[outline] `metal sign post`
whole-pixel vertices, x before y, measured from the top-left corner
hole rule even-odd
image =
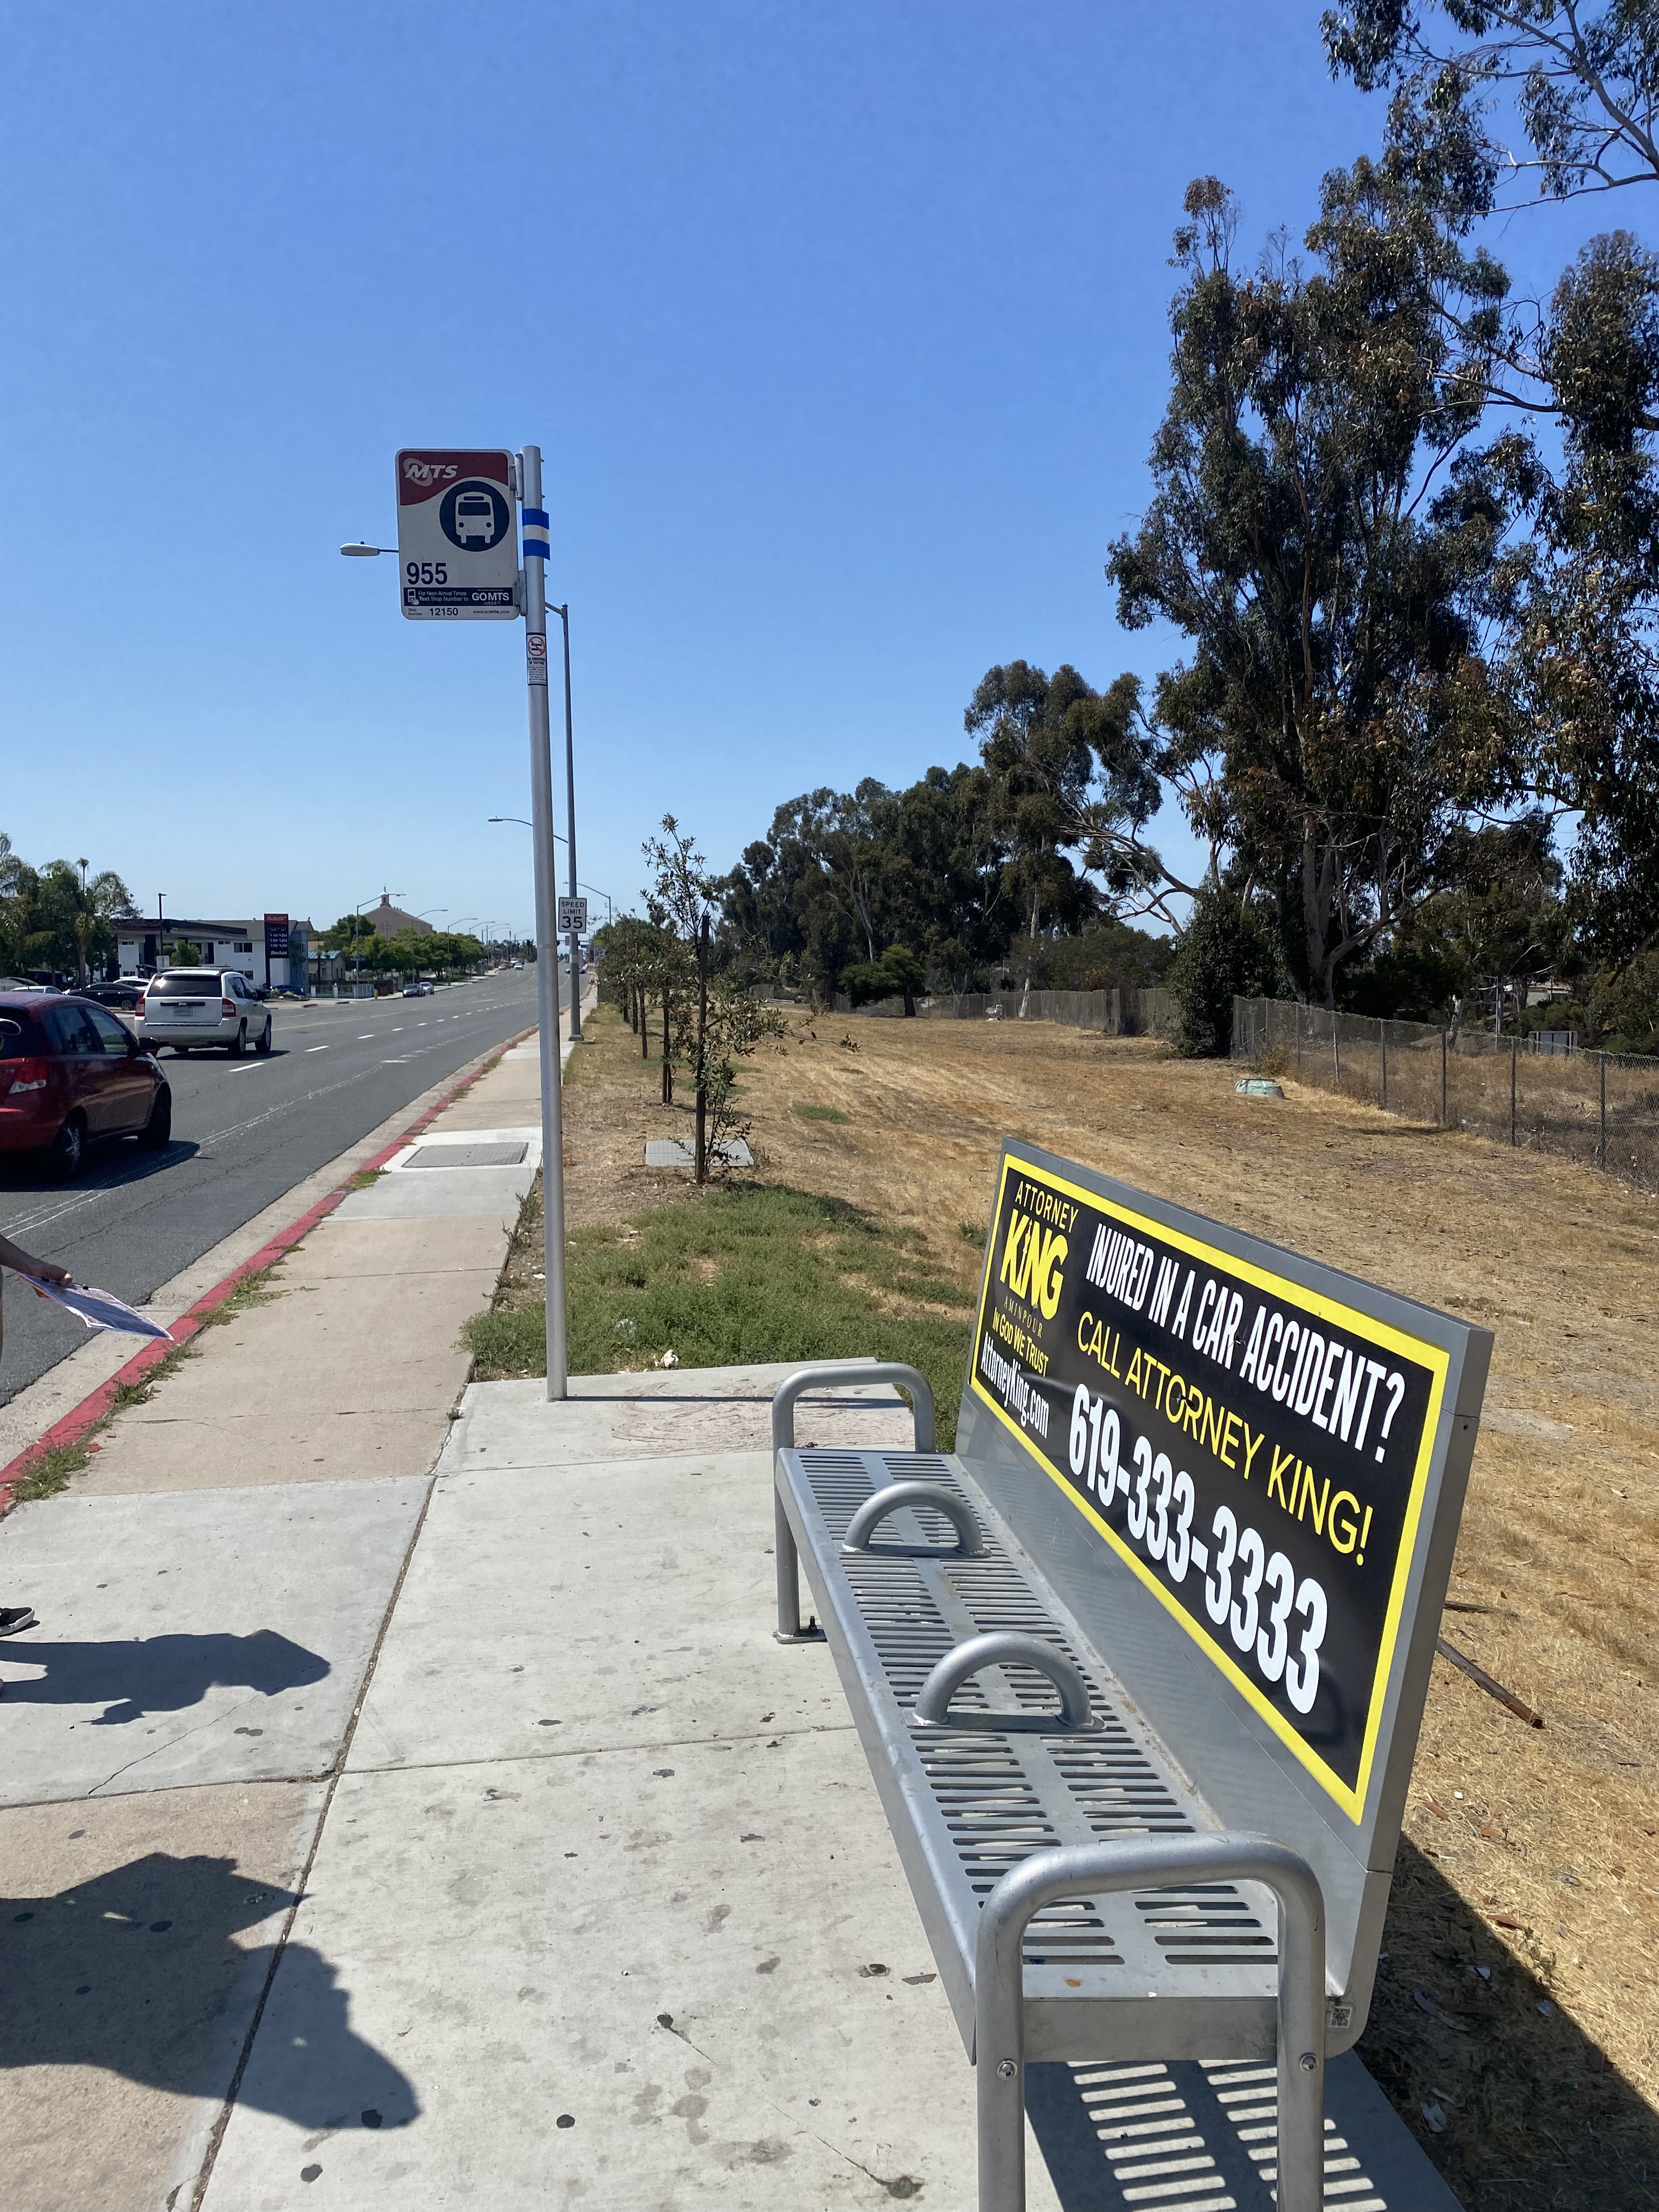
[[[557,1401],[568,1396],[561,1061],[558,1026],[558,967],[556,921],[550,738],[546,649],[545,562],[548,548],[547,518],[541,507],[541,458],[538,446],[526,445],[519,453],[519,488],[525,519],[524,612],[526,627],[526,668],[530,729],[542,1119],[547,1397]]]
[[[540,448],[526,445],[515,458],[503,449],[403,449],[396,462],[402,612],[410,620],[508,620],[525,616],[530,729],[542,1122],[547,1397],[561,1401],[568,1395],[562,1107],[550,718],[547,684],[545,565],[550,546],[548,519],[541,506]],[[340,546],[343,556],[373,557],[391,550],[361,543]],[[514,494],[522,507],[524,568],[520,569]],[[568,751],[569,742],[568,623],[565,658]],[[573,972],[573,1035],[576,1035],[576,978]]]

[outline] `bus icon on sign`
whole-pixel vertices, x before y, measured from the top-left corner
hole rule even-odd
[[[494,503],[487,491],[462,491],[456,500],[454,512],[454,529],[457,540],[465,546],[477,542],[486,547],[493,543],[496,532]]]

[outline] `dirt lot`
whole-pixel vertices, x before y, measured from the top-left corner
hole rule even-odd
[[[1424,1126],[1292,1084],[1283,1103],[1237,1098],[1229,1066],[1171,1060],[1158,1047],[1051,1027],[831,1018],[800,1022],[747,1065],[743,1091],[762,1180],[842,1197],[920,1234],[936,1273],[972,1284],[1001,1139],[1019,1136],[1493,1329],[1494,1364],[1444,1627],[1449,1638],[1547,1717],[1534,1732],[1438,1660],[1418,1760],[1377,1996],[1362,2051],[1471,2212],[1522,2206],[1659,2206],[1659,1803],[1654,1791],[1659,1723],[1652,1680],[1659,1565],[1659,1202],[1588,1170]],[[615,1013],[603,1012],[568,1091],[571,1225],[604,1223],[690,1194],[688,1176],[648,1174],[640,1164],[647,1136],[687,1133],[688,1114],[657,1103],[658,1073]],[[802,1117],[800,1106],[832,1109],[845,1120]]]

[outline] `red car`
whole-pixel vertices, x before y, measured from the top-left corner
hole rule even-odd
[[[146,1149],[161,1149],[171,1140],[171,1091],[152,1053],[109,1010],[78,994],[0,991],[0,1152],[42,1150],[56,1174],[67,1181],[80,1170],[88,1141],[132,1133]]]

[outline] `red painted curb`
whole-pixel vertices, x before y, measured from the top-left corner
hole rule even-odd
[[[120,1388],[135,1382],[206,1325],[209,1317],[248,1278],[264,1270],[300,1241],[349,1194],[344,1186],[328,1193],[195,1302],[172,1324],[173,1345],[155,1339],[0,1471],[0,1516],[12,1508],[12,1492],[52,1450],[81,1441],[109,1411]],[[537,1032],[532,1026],[492,1049],[399,1135],[353,1174],[379,1169],[420,1133],[495,1060]]]

